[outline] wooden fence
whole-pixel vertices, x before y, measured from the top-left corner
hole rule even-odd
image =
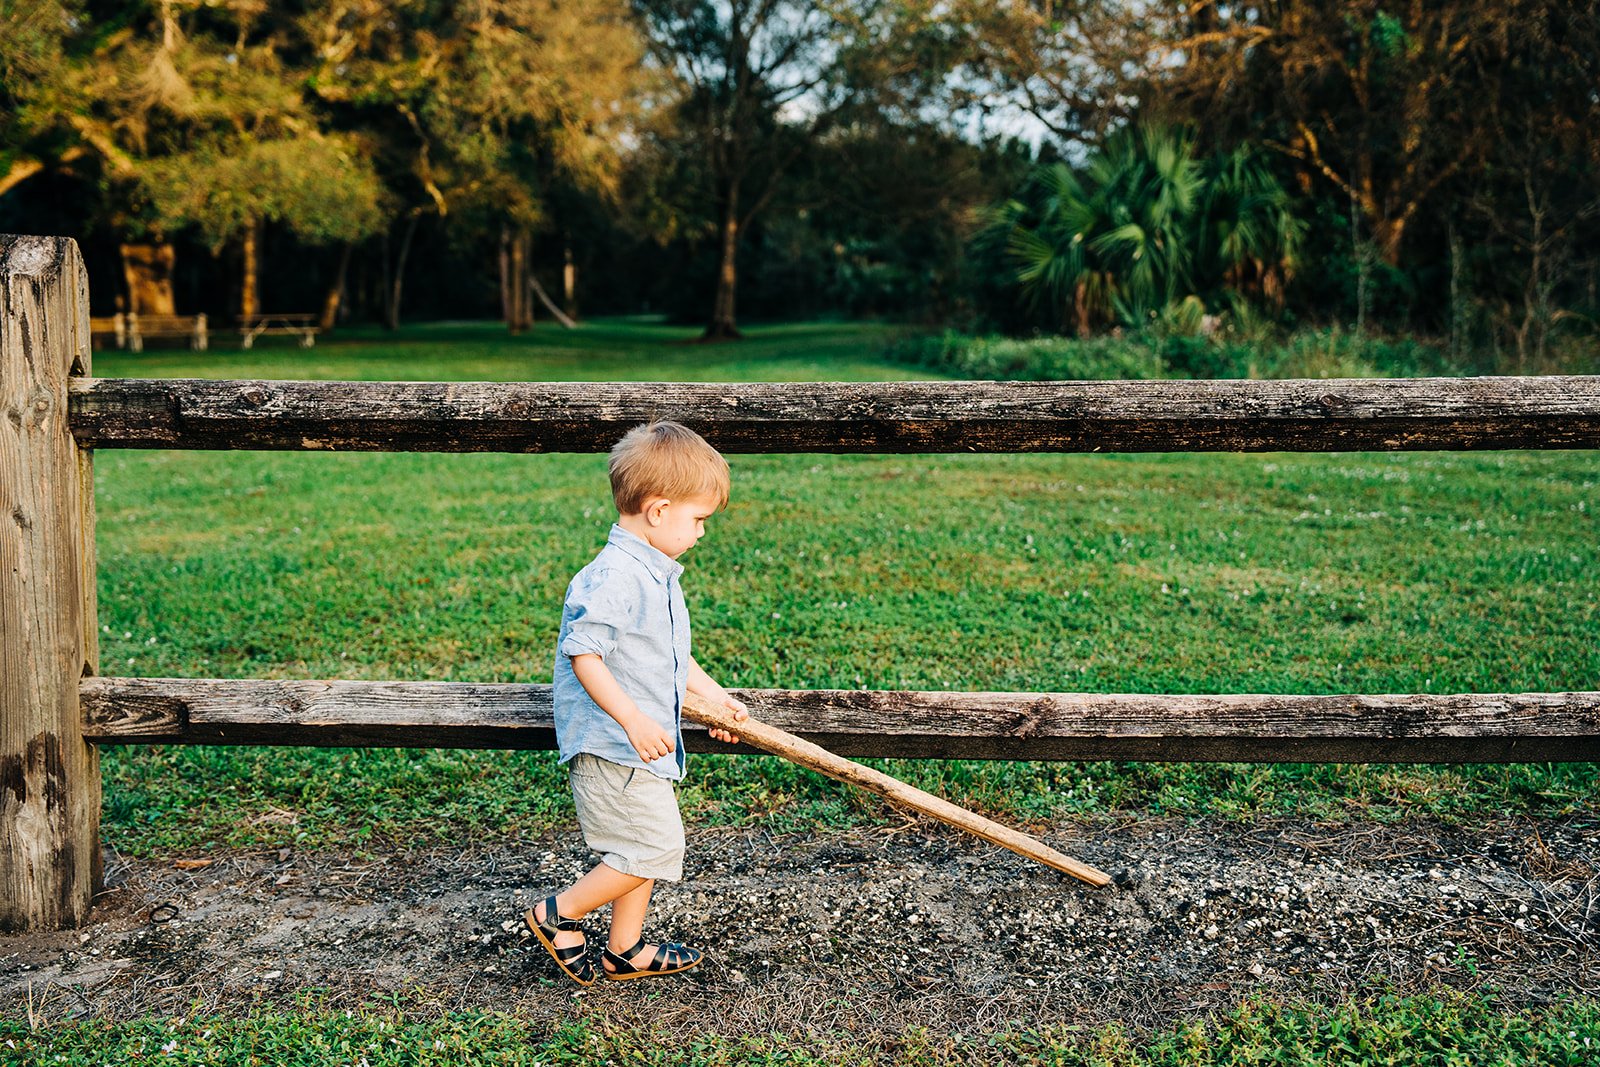
[[[549,686],[99,677],[92,450],[111,447],[481,451],[604,451],[626,429],[650,416],[684,420],[726,452],[912,452],[1374,450],[1600,447],[1600,377],[1387,380],[792,384],[322,382],[94,379],[91,374],[86,276],[75,243],[57,238],[0,237],[0,776],[0,929],[55,927],[83,922],[100,877],[98,744],[185,743],[553,748]],[[1600,759],[1600,693],[1320,696],[736,690],[773,723],[848,755],[947,758],[1310,761],[1531,761]],[[685,730],[688,748],[705,750],[703,731]]]

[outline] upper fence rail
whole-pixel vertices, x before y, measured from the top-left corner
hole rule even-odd
[[[722,452],[733,453],[1188,452],[1451,450],[1600,448],[1600,375],[1466,378],[996,382],[968,381],[749,383],[590,382],[516,383],[74,378],[69,387],[69,427],[81,447],[476,452],[605,452],[628,428],[651,418],[686,422]]]

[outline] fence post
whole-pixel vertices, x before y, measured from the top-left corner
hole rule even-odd
[[[82,739],[79,678],[97,671],[93,480],[91,451],[77,447],[67,423],[69,376],[90,373],[87,275],[76,242],[65,238],[0,235],[0,930],[44,929],[83,924],[101,879],[99,836],[101,785],[97,751]]]

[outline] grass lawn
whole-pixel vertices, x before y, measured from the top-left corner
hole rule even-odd
[[[1449,692],[1593,689],[1600,674],[1600,583],[1595,583],[1600,458],[1591,452],[1345,454],[733,456],[733,503],[685,560],[697,658],[727,686],[1184,692]],[[547,681],[565,583],[601,546],[613,517],[602,455],[329,454],[102,450],[96,457],[102,672],[128,675]],[[358,846],[365,838],[536,834],[571,817],[563,778],[549,753],[134,747],[105,750],[105,837],[130,854],[233,845]],[[741,345],[681,345],[694,332],[641,321],[610,321],[567,332],[544,327],[515,340],[489,324],[446,324],[385,334],[343,332],[312,349],[97,352],[98,376],[516,380],[864,380],[928,376],[880,358],[888,330],[855,324],[760,327]],[[1123,809],[1237,815],[1297,813],[1323,818],[1595,812],[1597,765],[1423,766],[1088,764],[881,761],[893,774],[1016,821]],[[683,801],[690,820],[798,830],[880,817],[880,808],[772,757],[694,757]]]

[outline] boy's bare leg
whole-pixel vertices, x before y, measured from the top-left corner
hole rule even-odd
[[[580,919],[596,908],[608,903],[616,901],[643,885],[649,885],[649,880],[621,873],[603,862],[598,864],[567,890],[557,895],[557,910],[562,917]],[[577,931],[561,931],[554,936],[553,942],[558,949],[582,943],[583,935]],[[535,919],[547,920],[541,899],[534,906]],[[643,910],[641,906],[639,919],[642,925]],[[648,902],[648,889],[644,897]]]
[[[641,938],[644,918],[653,889],[653,879],[649,879],[613,902],[612,919],[609,936],[609,947],[611,951],[619,954],[635,945]],[[654,946],[646,945],[649,955],[642,949],[640,954],[649,960],[654,952]]]

